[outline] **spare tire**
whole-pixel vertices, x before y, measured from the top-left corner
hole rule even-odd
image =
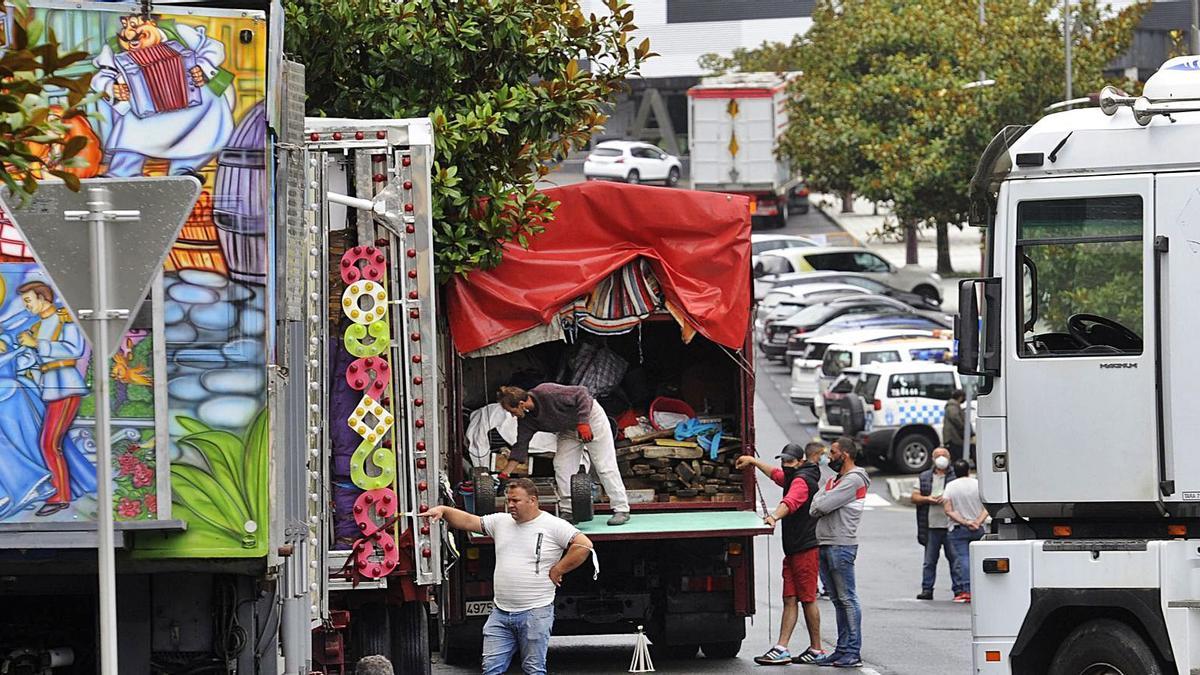
[[[848,410],[846,418],[843,424],[843,432],[847,435],[852,437],[859,432],[864,430],[866,425],[866,416],[864,403],[861,397],[852,393],[846,395],[846,402]]]
[[[594,519],[593,486],[591,477],[586,471],[580,470],[570,478],[570,498],[572,517],[575,523],[589,522]]]
[[[490,515],[496,511],[496,484],[490,472],[484,467],[476,467],[471,474],[474,486],[474,513],[479,516]]]

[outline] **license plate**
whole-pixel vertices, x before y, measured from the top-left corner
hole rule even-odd
[[[465,608],[465,616],[486,616],[490,614],[494,608],[494,603],[490,601],[467,601]]]

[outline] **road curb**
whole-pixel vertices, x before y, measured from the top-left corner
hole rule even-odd
[[[810,202],[830,224],[836,227],[858,247],[866,248],[866,245],[860,240],[841,223],[836,216],[832,215],[826,207],[818,201]]]

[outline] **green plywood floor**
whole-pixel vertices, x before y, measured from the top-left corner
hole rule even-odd
[[[578,529],[585,534],[623,535],[640,534],[674,534],[753,529],[761,529],[764,533],[770,530],[762,523],[762,518],[752,511],[713,511],[705,512],[633,513],[629,522],[624,525],[612,527],[605,525],[610,514],[598,513],[592,521],[577,524]]]

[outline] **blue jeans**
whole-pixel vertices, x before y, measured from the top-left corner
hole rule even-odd
[[[482,665],[483,675],[502,675],[506,672],[515,653],[520,650],[522,671],[527,675],[545,675],[548,643],[554,620],[554,604],[519,612],[507,612],[498,608],[493,609],[483,628],[483,654]]]
[[[980,540],[985,535],[985,529],[981,527],[973,531],[966,527],[959,525],[949,532],[950,543],[955,552],[955,559],[954,564],[958,571],[961,592],[971,593],[970,576],[969,543]]]
[[[964,586],[969,590],[969,583],[964,585],[962,576],[956,563],[957,559],[956,552],[948,537],[948,530],[944,528],[929,528],[927,541],[925,548],[923,571],[922,590],[932,592],[935,586],[938,562],[943,550],[949,565],[952,586],[952,590],[956,595],[964,591]]]
[[[820,576],[825,589],[829,592],[834,605],[838,635],[836,653],[843,656],[860,657],[862,641],[861,620],[861,609],[856,591],[855,572],[855,563],[858,545],[821,545],[820,550]]]

